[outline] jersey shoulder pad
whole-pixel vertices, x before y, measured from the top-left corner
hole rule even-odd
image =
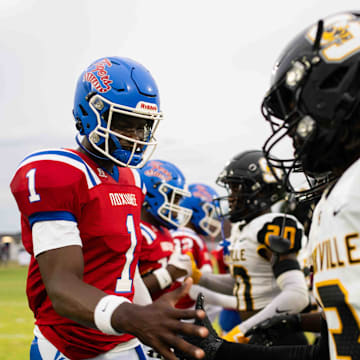
[[[304,232],[302,224],[292,215],[286,215],[282,213],[265,214],[270,215],[263,219],[262,225],[257,233],[257,241],[260,243],[265,245],[275,252],[283,253],[296,252],[301,249]]]
[[[15,176],[19,173],[22,174],[32,169],[37,172],[46,175],[39,179],[38,184],[39,186],[42,179],[46,181],[49,179],[53,180],[57,183],[64,181],[66,182],[75,180],[79,177],[84,177],[86,181],[88,188],[91,188],[101,183],[100,179],[92,168],[77,154],[71,151],[63,149],[47,149],[30,154],[19,164]]]
[[[29,155],[21,162],[10,184],[11,190],[18,204],[20,210],[24,215],[28,216],[36,212],[55,211],[70,211],[74,204],[87,194],[87,190],[101,183],[101,181],[88,164],[80,157],[71,151],[58,149],[50,149],[36,152]]]

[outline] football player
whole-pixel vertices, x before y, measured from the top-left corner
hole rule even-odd
[[[218,211],[216,203],[214,199],[218,198],[218,195],[212,187],[202,183],[193,183],[188,185],[188,189],[191,195],[181,200],[180,205],[192,210],[192,215],[190,220],[185,226],[172,231],[175,243],[179,244],[183,253],[190,254],[196,268],[203,273],[207,272],[212,274],[213,270],[210,255],[205,241],[205,237],[215,238],[220,234],[222,224],[218,218]],[[206,312],[213,320],[225,302],[229,300],[226,295],[216,293],[197,285],[193,285],[189,291],[189,295],[179,300],[176,306],[180,308],[193,308],[198,294],[200,291],[206,296],[207,302]],[[236,303],[235,298],[232,302]]]
[[[320,342],[314,346],[264,347],[230,343],[208,338],[212,345],[217,344],[218,351],[206,350],[212,359],[237,358],[246,359],[288,359],[293,360],[358,359],[360,355],[359,337],[360,291],[358,284],[360,273],[359,241],[360,227],[360,213],[358,184],[360,175],[360,51],[360,12],[349,11],[329,16],[308,27],[290,42],[275,65],[271,87],[264,99],[263,113],[272,126],[274,134],[266,143],[264,149],[270,161],[274,159],[276,140],[288,137],[293,140],[294,156],[291,161],[277,162],[276,166],[285,164],[287,171],[296,171],[301,167],[307,176],[329,182],[315,208],[309,235],[309,246],[314,268],[314,295],[324,311]],[[308,190],[312,196],[318,190],[314,187]],[[299,195],[306,198],[309,193]],[[203,347],[209,349],[205,343]]]
[[[195,317],[195,311],[182,312],[172,306],[186,291],[190,284],[150,305],[140,306],[132,303],[136,278],[136,271],[140,250],[140,211],[145,193],[139,174],[135,168],[142,166],[156,146],[155,131],[162,118],[158,88],[149,71],[142,65],[131,59],[118,57],[104,57],[93,62],[80,76],[76,86],[73,112],[78,132],[77,140],[79,147],[75,149],[54,149],[38,151],[27,156],[20,164],[11,182],[11,189],[21,214],[23,245],[31,255],[27,281],[27,293],[29,305],[35,316],[35,337],[31,347],[30,360],[71,359],[143,359],[143,354],[137,338],[156,349],[167,358],[175,360],[172,348],[182,348],[194,357],[202,357],[202,351],[176,337],[177,333],[198,334],[203,330],[184,323],[179,319]]]
[[[271,212],[271,206],[283,198],[285,194],[283,185],[275,177],[268,165],[262,151],[250,150],[238,154],[229,161],[217,179],[217,183],[227,189],[229,195],[224,198],[228,204],[229,211],[227,215],[233,224],[229,244],[224,247],[225,260],[231,270],[229,275],[202,274],[198,283],[213,290],[228,293],[234,292],[237,298],[237,309],[242,320],[241,324],[235,327],[223,337],[227,340],[237,342],[246,342],[245,332],[256,324],[279,313],[299,313],[310,303],[304,275],[300,268],[296,255],[306,240],[302,224],[292,215]],[[283,344],[307,343],[303,332],[285,333],[280,339]],[[275,240],[280,241],[279,245]]]
[[[313,270],[313,295],[324,311],[329,333],[328,339],[331,359],[346,358],[356,358],[360,356],[360,349],[358,344],[360,300],[360,292],[356,283],[360,273],[359,251],[359,210],[357,185],[360,172],[358,159],[360,154],[359,140],[360,66],[360,13],[350,12],[332,15],[308,27],[295,39],[287,47],[276,63],[272,85],[263,102],[263,112],[267,121],[272,125],[273,133],[266,143],[264,149],[270,161],[276,156],[278,143],[285,137],[292,139],[294,151],[294,158],[275,162],[275,166],[284,166],[288,172],[290,179],[293,172],[301,168],[307,176],[315,180],[311,182],[309,191],[298,194],[304,199],[317,193],[317,187],[311,185],[321,181],[329,183],[315,209],[309,235],[309,254],[311,254]],[[289,187],[295,187],[290,182]]]
[[[142,179],[147,189],[141,216],[141,223],[142,243],[139,261],[139,270],[145,284],[149,290],[154,300],[166,292],[174,290],[173,285],[177,279],[186,276],[191,275],[192,267],[192,263],[189,256],[181,252],[180,246],[175,246],[170,230],[186,224],[190,219],[192,214],[191,210],[180,205],[179,203],[181,199],[190,195],[185,184],[185,178],[183,174],[175,164],[162,160],[150,160],[146,164],[140,171]]]

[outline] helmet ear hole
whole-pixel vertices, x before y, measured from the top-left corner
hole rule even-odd
[[[79,131],[80,135],[84,135],[84,130],[82,122],[80,118],[76,118],[76,122],[75,125],[77,130]]]

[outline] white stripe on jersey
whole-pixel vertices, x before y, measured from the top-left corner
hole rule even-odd
[[[42,151],[31,154],[24,160],[20,163],[17,170],[26,165],[32,162],[45,160],[50,161],[56,161],[60,162],[65,163],[78,169],[83,172],[86,178],[88,187],[90,189],[95,186],[101,183],[100,179],[92,169],[87,165],[83,159],[76,154],[72,152],[66,150],[58,149],[51,149]],[[51,153],[52,152],[57,152],[57,154]]]
[[[141,189],[144,195],[146,195],[146,189],[145,185],[142,181],[141,177],[137,169],[132,168],[128,168],[132,171],[135,182],[135,185]]]
[[[143,235],[149,245],[152,244],[156,237],[156,235],[153,231],[152,229],[145,225],[141,223],[140,226],[142,235]]]

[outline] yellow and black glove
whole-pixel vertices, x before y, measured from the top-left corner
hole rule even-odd
[[[249,338],[245,337],[245,336],[241,330],[240,331],[239,325],[237,325],[231,330],[229,332],[222,336],[223,339],[229,342],[240,343],[247,343],[249,342]]]

